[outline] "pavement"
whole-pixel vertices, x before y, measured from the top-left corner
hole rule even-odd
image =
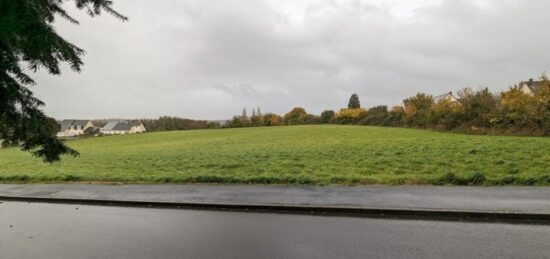
[[[33,203],[7,201],[0,205],[0,259],[21,258],[195,258],[426,258],[548,258],[550,254],[550,226],[544,225],[459,222],[451,221],[403,220],[350,217],[341,217],[263,213],[121,207],[71,204]]]
[[[0,200],[38,201],[53,202],[83,203],[132,206],[167,207],[179,207],[246,210],[265,210],[299,212],[310,212],[322,214],[372,214],[422,217],[426,216],[443,217],[450,216],[476,218],[508,218],[512,220],[537,220],[550,221],[550,188],[546,187],[452,187],[430,186],[288,186],[266,185],[207,185],[201,184],[179,185],[144,185],[66,184],[0,184]]]

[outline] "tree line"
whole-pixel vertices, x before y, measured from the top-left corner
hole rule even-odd
[[[351,95],[347,107],[337,111],[331,110],[325,110],[319,115],[311,114],[301,107],[296,107],[282,115],[271,113],[262,113],[259,107],[251,110],[251,114],[245,109],[238,115],[225,122],[186,119],[166,116],[155,119],[145,119],[141,120],[148,131],[162,131],[200,129],[253,127],[316,124],[342,124],[383,126],[416,128],[479,134],[499,134],[545,136],[550,135],[550,80],[543,74],[538,89],[531,95],[525,93],[516,85],[498,94],[491,93],[487,87],[476,90],[465,88],[458,92],[458,98],[454,101],[447,99],[435,100],[433,96],[423,93],[419,93],[406,100],[406,105],[389,108],[385,104],[363,109],[357,94]]]
[[[354,94],[350,97],[347,108],[343,108],[338,111],[326,110],[319,115],[309,114],[303,107],[296,107],[282,116],[271,113],[261,114],[260,109],[254,110],[249,117],[245,108],[240,116],[234,116],[224,127],[276,126],[283,125],[322,124],[345,124],[407,127],[482,134],[503,134],[545,136],[550,135],[550,80],[543,74],[538,89],[532,94],[528,94],[522,91],[518,85],[514,86],[499,94],[492,94],[487,87],[476,90],[465,88],[460,90],[456,101],[445,99],[436,102],[432,96],[424,93],[420,93],[407,99],[406,105],[389,108],[384,105],[375,106],[366,109],[361,107],[358,94]]]
[[[167,116],[163,116],[156,119],[140,119],[147,131],[165,131],[184,130],[203,129],[216,128],[220,128],[221,126],[220,122],[215,122],[203,120],[195,120],[175,117]]]

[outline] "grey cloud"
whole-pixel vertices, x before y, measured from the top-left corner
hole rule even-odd
[[[239,113],[243,107],[261,107],[264,112],[284,113],[295,106],[301,106],[313,113],[319,113],[324,109],[338,109],[344,106],[352,93],[358,92],[363,105],[398,104],[400,100],[419,91],[436,94],[469,86],[488,86],[497,92],[520,80],[537,76],[548,69],[550,60],[550,38],[544,27],[550,20],[546,12],[550,6],[548,1],[468,1],[464,0],[366,1],[339,0],[313,1],[246,0],[226,1],[144,1],[116,0],[115,8],[130,17],[130,22],[123,23],[107,15],[91,19],[70,9],[81,21],[80,27],[61,21],[55,24],[61,34],[87,51],[83,73],[77,74],[65,69],[62,77],[53,77],[40,72],[36,76],[39,86],[34,89],[47,104],[45,111],[58,118],[153,117],[167,115],[205,119],[223,119]]]

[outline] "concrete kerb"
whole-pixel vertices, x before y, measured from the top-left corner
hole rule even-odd
[[[0,196],[0,201],[29,202],[50,203],[110,206],[145,208],[174,209],[188,209],[266,213],[293,214],[300,214],[322,216],[334,216],[357,217],[380,218],[397,219],[454,221],[477,222],[511,223],[522,224],[550,224],[550,214],[513,212],[503,211],[472,211],[458,210],[424,209],[385,208],[377,207],[357,207],[302,205],[272,204],[201,203],[185,202],[166,202],[123,200],[90,199],[68,198],[37,197],[27,196]]]

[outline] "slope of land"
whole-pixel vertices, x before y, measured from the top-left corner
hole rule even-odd
[[[79,158],[65,157],[60,163],[47,164],[16,148],[0,149],[0,182],[51,182],[74,181],[107,182],[189,182],[295,184],[440,184],[475,185],[550,185],[550,138],[462,135],[411,129],[331,125],[310,125],[306,126],[271,127],[164,132],[130,135],[99,137],[66,142],[81,153]]]

